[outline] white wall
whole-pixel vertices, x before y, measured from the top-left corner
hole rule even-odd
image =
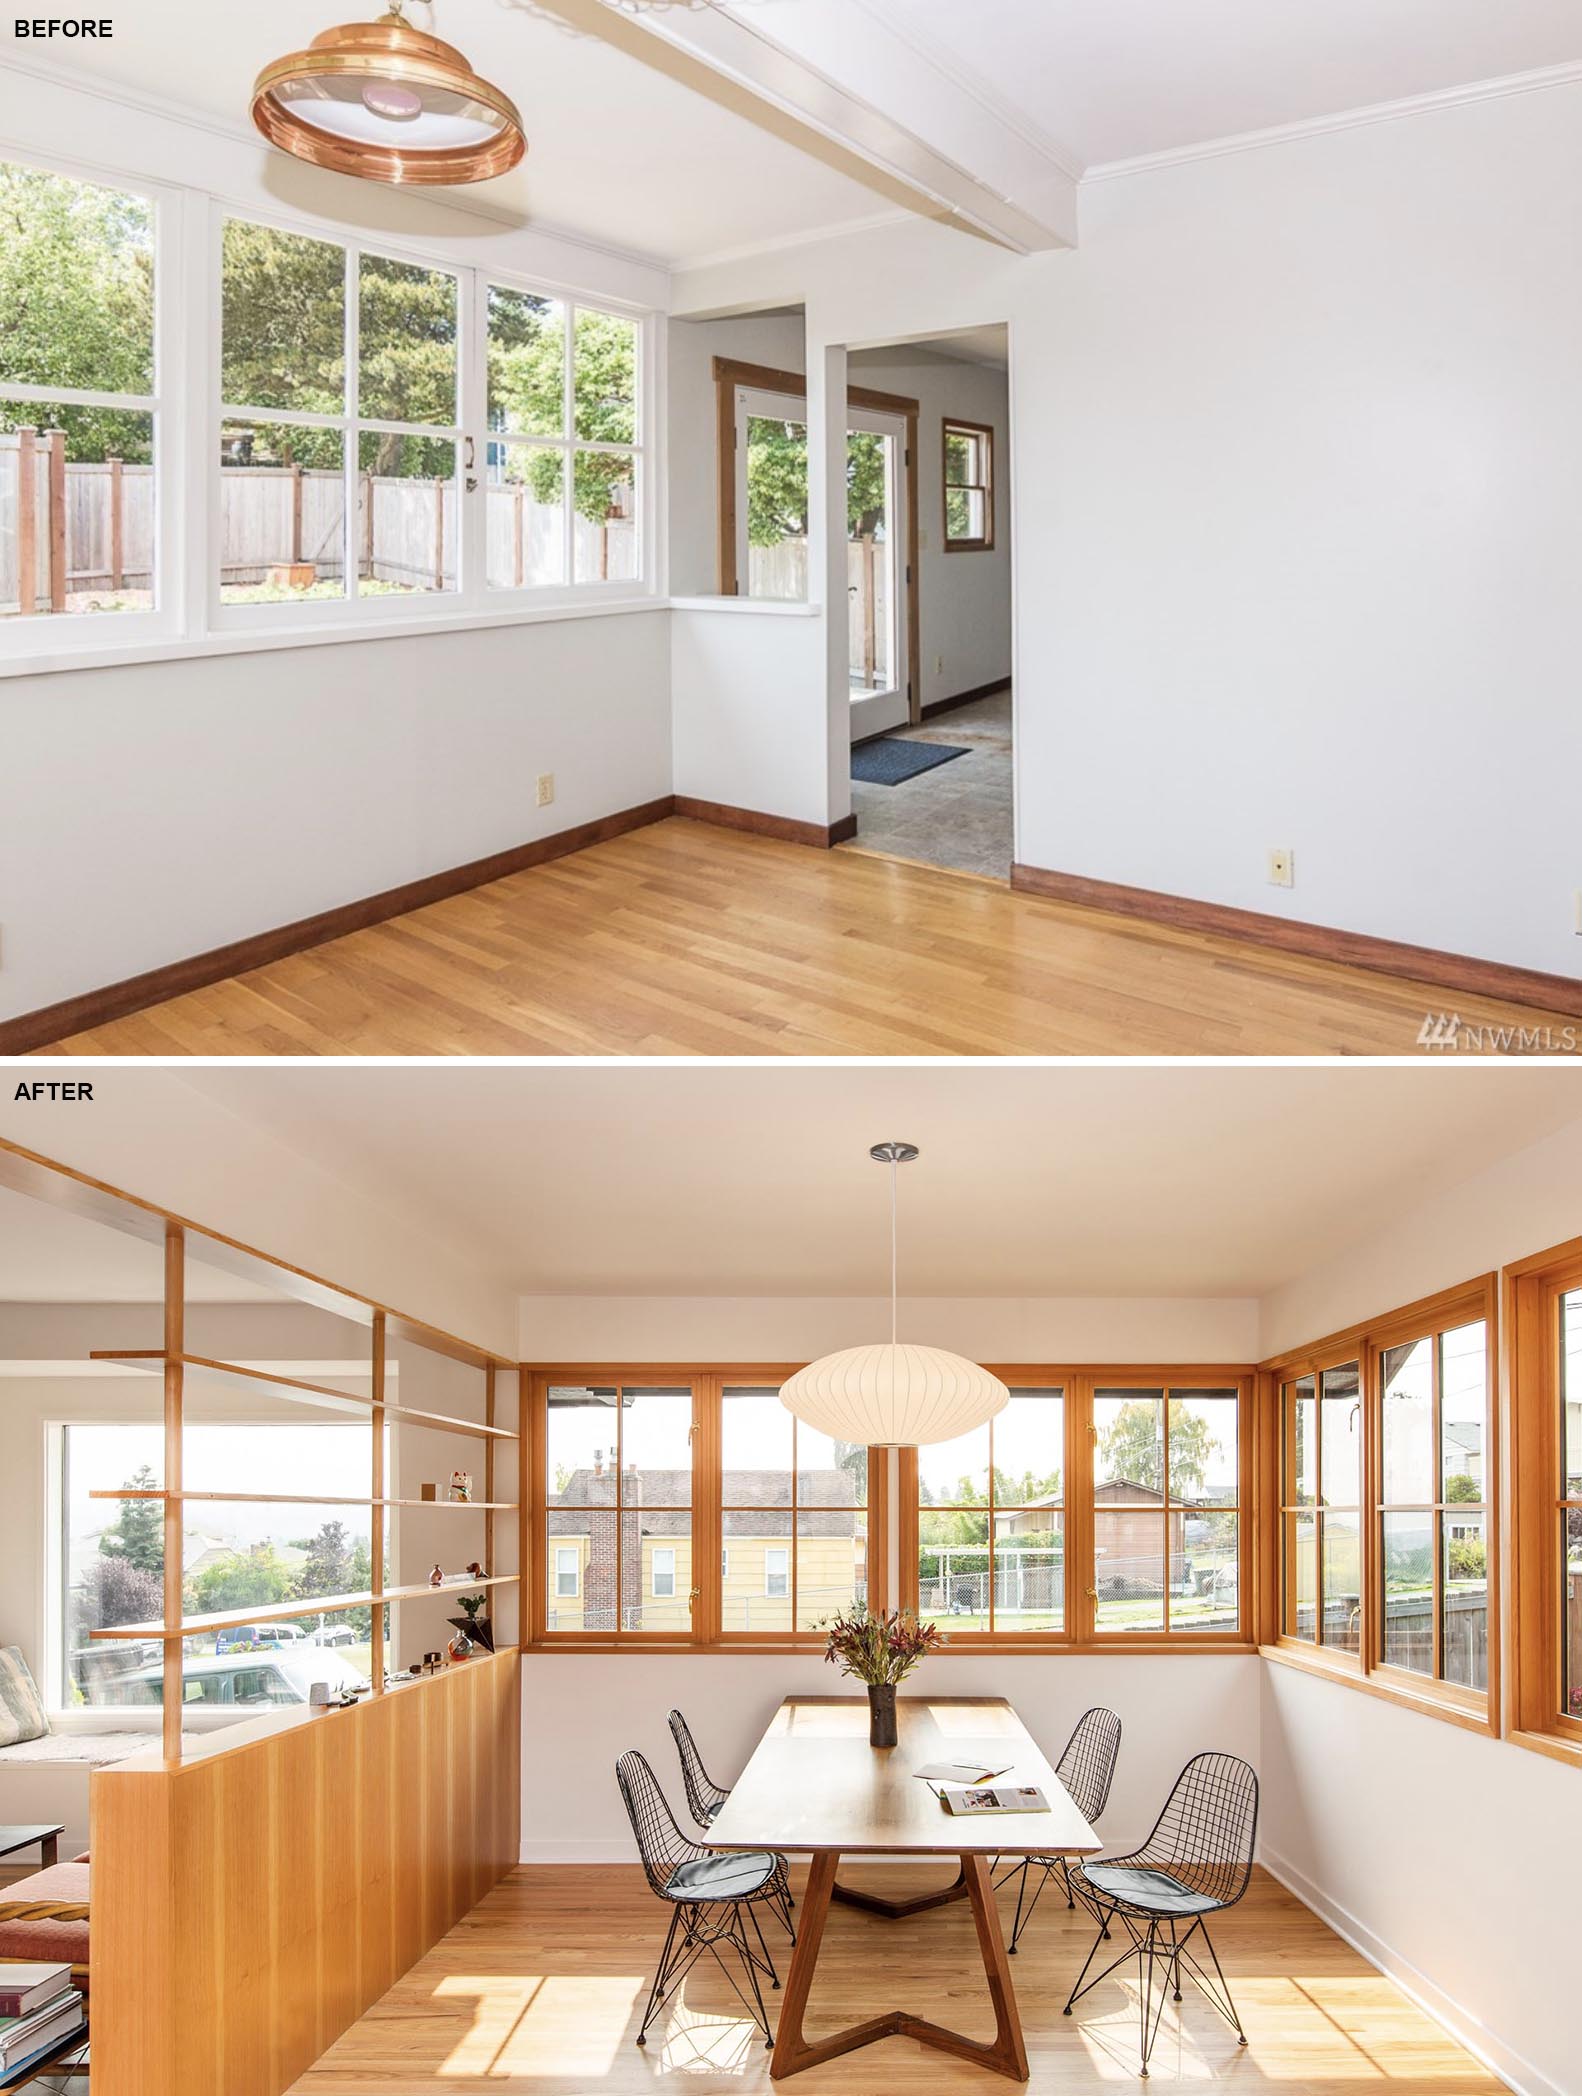
[[[673,761],[674,790],[679,795],[823,825],[828,821],[826,744],[830,729],[826,710],[822,622],[805,607],[720,598],[713,605],[678,608],[670,613]]]
[[[670,793],[669,636],[663,611],[0,678],[1,1019]],[[185,122],[16,73],[0,76],[0,134],[12,148],[48,156],[71,149],[105,175],[198,186],[237,208],[294,214],[419,245],[440,259],[512,269],[551,286],[664,307],[663,272],[469,208],[469,203],[324,174],[217,126]],[[202,198],[188,210],[187,245],[202,255]],[[555,772],[555,804],[536,808],[535,777]]]
[[[1535,1754],[1269,1662],[1263,1689],[1262,1739],[1265,1773],[1264,1860],[1371,1956],[1402,1980],[1519,2088],[1535,2096],[1582,2091],[1574,2011],[1563,1977],[1582,1853],[1577,1771]],[[1344,1256],[1265,1299],[1261,1310],[1265,1354],[1301,1343],[1574,1236],[1582,1225],[1582,1128],[1574,1124],[1480,1172],[1431,1203],[1401,1204],[1376,1234],[1360,1239]]]
[[[1582,251],[1568,200],[1582,191],[1582,86],[1571,82],[1084,185],[1080,250],[1016,259],[920,224],[705,269],[677,278],[671,310],[693,315],[795,296],[805,302],[811,364],[827,343],[875,342],[986,322],[1010,321],[1017,624],[1019,860],[1576,975],[1569,781],[1582,750],[1571,668],[1582,646],[1582,609],[1568,555],[1582,521],[1582,405],[1571,349],[1582,334]],[[1294,849],[1297,885],[1289,894],[1264,882],[1268,846]]]

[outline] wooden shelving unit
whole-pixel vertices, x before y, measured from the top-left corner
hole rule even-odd
[[[517,1431],[356,1393],[195,1355],[183,1354],[178,1357],[184,1373],[195,1372],[200,1376],[237,1379],[250,1387],[284,1399],[331,1409],[346,1407],[369,1411],[378,1408],[398,1422],[497,1440],[518,1440]],[[164,1372],[173,1358],[160,1349],[94,1350],[88,1358],[158,1373]],[[361,1373],[349,1365],[348,1373]]]
[[[445,1509],[467,1512],[518,1511],[518,1501],[505,1501],[392,1498],[373,1500],[363,1497],[298,1494],[262,1494],[203,1491],[168,1492],[163,1489],[95,1488],[86,1495],[92,1500],[209,1502],[259,1505],[328,1506]]]

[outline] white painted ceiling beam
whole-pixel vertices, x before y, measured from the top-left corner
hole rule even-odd
[[[724,4],[653,9],[634,16],[601,0],[537,0],[542,9],[650,63],[680,56],[734,90],[733,108],[787,136],[786,121],[801,129],[803,146],[861,173],[890,201],[1022,253],[1076,244],[1076,180],[1051,152],[1007,126],[1001,115],[951,82],[936,59],[924,56],[882,16],[849,0],[805,0],[796,8],[736,12]],[[920,136],[919,124],[951,139],[971,164]],[[1021,187],[1017,198],[1003,185],[1013,178]],[[995,179],[979,171],[980,164],[994,166]],[[883,109],[872,97],[883,82]]]

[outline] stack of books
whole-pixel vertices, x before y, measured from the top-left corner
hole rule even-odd
[[[8,2087],[71,2040],[86,2033],[81,1994],[71,1983],[70,1965],[7,1963],[0,1964],[0,2088]]]

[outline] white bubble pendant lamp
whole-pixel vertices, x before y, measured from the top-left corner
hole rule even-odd
[[[951,1440],[982,1424],[1005,1406],[1010,1396],[1005,1384],[971,1361],[938,1348],[899,1344],[897,1330],[898,1271],[897,1256],[896,1169],[920,1155],[915,1144],[888,1141],[871,1147],[870,1157],[891,1167],[892,1330],[890,1342],[850,1348],[824,1356],[798,1371],[780,1388],[781,1401],[799,1420],[836,1438],[862,1446],[916,1446]]]

